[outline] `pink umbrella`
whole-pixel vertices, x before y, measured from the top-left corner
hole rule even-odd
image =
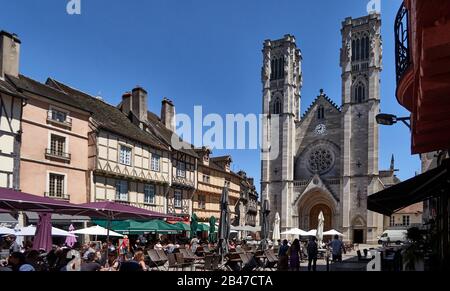
[[[36,250],[41,251],[39,250],[44,250],[48,252],[53,249],[52,248],[52,235],[51,218],[51,214],[46,213],[43,213],[39,214],[39,221],[37,225],[36,234],[33,243],[33,249]]]
[[[67,237],[65,243],[68,247],[72,248],[75,244],[77,241],[76,237]],[[69,232],[73,232],[75,229],[73,225],[71,224],[69,228]]]

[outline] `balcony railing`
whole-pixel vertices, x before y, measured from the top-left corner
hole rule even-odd
[[[49,192],[45,192],[44,195],[46,197],[55,199],[59,200],[63,200],[70,201],[70,195],[59,193]]]
[[[402,4],[397,14],[395,22],[395,29],[394,27],[395,35],[395,45],[396,65],[396,69],[397,83],[400,81],[404,74],[408,69],[411,63],[411,58],[409,46],[409,13],[405,5]]]
[[[47,120],[48,122],[63,126],[70,128],[72,127],[72,120],[71,118],[66,116],[65,120],[62,120],[60,119],[56,116],[55,115],[53,111],[49,111],[48,113]]]
[[[184,177],[173,177],[172,181],[174,182],[172,183],[183,186],[190,188],[193,188],[195,185],[194,181],[188,179]]]
[[[46,149],[46,150],[45,154],[47,158],[54,158],[63,160],[68,161],[72,160],[71,159],[71,154],[59,151],[52,149]]]

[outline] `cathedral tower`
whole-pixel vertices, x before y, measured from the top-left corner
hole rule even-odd
[[[355,19],[346,18],[342,25],[342,45],[340,62],[342,70],[342,123],[343,131],[341,139],[341,189],[340,193],[342,230],[349,240],[357,242],[374,242],[379,231],[383,228],[383,220],[382,216],[367,211],[367,197],[377,191],[379,186],[378,154],[379,133],[376,116],[380,111],[380,74],[382,65],[381,15],[374,13],[367,16]]]
[[[301,54],[296,45],[295,36],[285,35],[283,39],[272,41],[266,39],[263,50],[264,60],[262,72],[263,94],[263,121],[262,138],[263,142],[262,157],[262,174],[261,181],[262,199],[269,199],[271,208],[270,221],[272,222],[276,212],[280,214],[282,231],[293,226],[292,216],[293,182],[295,148],[296,124],[300,119],[300,93],[302,80],[301,69]]]

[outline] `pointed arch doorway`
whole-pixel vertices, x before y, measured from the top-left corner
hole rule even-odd
[[[318,225],[318,219],[321,211],[323,214],[325,219],[324,224],[324,231],[327,231],[332,229],[332,212],[331,208],[324,204],[317,204],[312,208],[310,212],[309,222],[309,229],[317,229]]]

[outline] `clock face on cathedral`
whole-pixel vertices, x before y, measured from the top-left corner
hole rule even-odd
[[[322,135],[326,134],[327,130],[326,125],[322,124],[320,124],[316,127],[315,132],[318,135]]]

